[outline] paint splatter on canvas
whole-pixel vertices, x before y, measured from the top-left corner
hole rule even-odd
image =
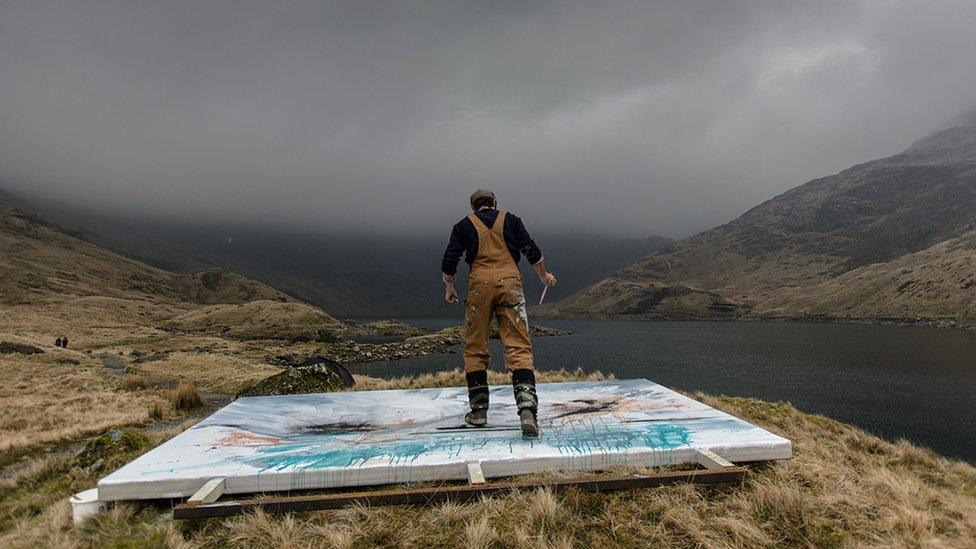
[[[488,428],[465,427],[462,418],[468,404],[465,388],[354,392],[247,398],[237,400],[185,432],[99,482],[101,500],[187,496],[212,477],[225,477],[228,493],[336,487],[466,478],[466,462],[479,461],[488,478],[552,469],[594,470],[623,465],[661,465],[695,461],[696,449],[710,449],[731,460],[785,459],[792,455],[789,441],[647,380],[539,384],[541,438],[522,439],[510,387],[492,387]]]

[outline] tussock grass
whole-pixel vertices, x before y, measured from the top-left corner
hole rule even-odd
[[[184,381],[179,384],[177,388],[165,392],[166,396],[172,404],[175,409],[184,411],[191,410],[202,406],[203,404],[196,387],[194,383]]]
[[[148,379],[144,376],[136,374],[126,374],[122,381],[123,388],[130,391],[136,391],[148,389],[152,385]]]
[[[97,475],[57,458],[44,461],[6,483],[0,501],[1,546],[317,547],[414,546],[516,547],[678,546],[692,547],[853,546],[973,546],[976,539],[976,467],[947,459],[906,442],[887,442],[855,428],[818,416],[805,414],[784,403],[694,394],[695,398],[728,411],[793,440],[796,454],[794,460],[754,465],[742,485],[708,486],[683,485],[603,494],[569,491],[556,493],[543,489],[520,491],[471,503],[405,507],[353,508],[278,516],[257,512],[234,518],[172,523],[166,509],[123,504],[78,528],[72,528],[62,498],[95,482]],[[433,375],[386,380],[360,378],[364,389],[457,385],[461,372],[445,372]],[[539,373],[540,379],[556,380],[603,377],[572,372]],[[35,494],[29,506],[17,503],[28,492]],[[505,373],[497,373],[492,383],[508,382]],[[67,484],[50,483],[53,478],[75,479]],[[176,433],[153,435],[156,443]]]
[[[148,417],[152,420],[159,420],[165,417],[169,411],[169,407],[165,401],[155,400],[150,402],[148,408]]]

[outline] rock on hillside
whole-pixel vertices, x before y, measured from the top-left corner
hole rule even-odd
[[[753,208],[734,221],[699,234],[646,257],[577,294],[538,309],[536,314],[593,317],[681,318],[794,317],[819,316],[844,318],[973,317],[976,289],[976,113],[956,119],[949,127],[916,142],[902,154],[858,165],[831,176],[813,180]]]
[[[268,377],[242,390],[237,394],[237,398],[244,397],[319,393],[340,391],[354,386],[355,382],[348,370],[340,363],[321,357],[312,357],[300,365],[288,367],[285,371]]]

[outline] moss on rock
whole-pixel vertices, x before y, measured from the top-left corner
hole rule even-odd
[[[287,370],[269,377],[240,391],[236,397],[265,396],[319,393],[340,391],[353,385],[351,374],[339,363],[319,357],[313,357],[299,366],[289,366]]]

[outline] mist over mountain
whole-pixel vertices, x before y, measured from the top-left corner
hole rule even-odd
[[[942,130],[920,139],[899,155],[860,164],[836,174],[808,182],[759,205],[733,221],[689,238],[648,256],[583,291],[545,308],[544,313],[577,316],[620,316],[650,318],[826,317],[839,318],[976,318],[976,112],[954,118]]]
[[[443,301],[443,285],[440,279],[440,261],[452,227],[446,226],[441,234],[424,237],[398,234],[322,234],[257,225],[162,224],[112,217],[52,200],[19,197],[6,193],[17,205],[39,211],[46,217],[85,234],[87,238],[124,255],[170,271],[188,273],[218,267],[242,273],[342,317],[406,317],[463,315],[463,309]],[[533,235],[544,252],[548,266],[560,280],[547,294],[546,300],[563,298],[601,279],[610,272],[670,243],[670,239],[659,237],[633,239],[586,233],[553,234],[545,232]],[[523,259],[522,264],[529,301],[538,301],[542,286]],[[467,267],[462,264],[460,290],[464,290],[463,276]]]

